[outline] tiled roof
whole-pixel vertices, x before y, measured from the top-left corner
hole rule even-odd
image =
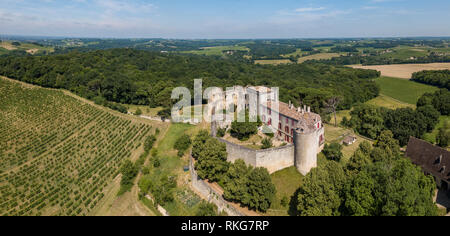
[[[320,115],[310,112],[298,112],[298,109],[293,106],[292,105],[292,109],[288,106],[290,105],[282,102],[279,102],[279,113],[290,118],[298,121],[298,125],[302,128],[306,130],[308,129],[312,130],[316,128],[315,126],[321,119]],[[272,108],[272,106],[271,102],[268,102],[267,106],[269,107],[267,108]]]
[[[444,149],[437,146],[431,144],[425,141],[412,137],[411,136],[407,147],[406,156],[410,158],[414,164],[421,166],[424,170],[432,175],[448,182],[450,181],[450,152]]]

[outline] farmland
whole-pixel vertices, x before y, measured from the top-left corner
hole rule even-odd
[[[354,65],[350,67],[356,68],[367,69],[371,69],[376,70],[381,72],[382,76],[393,77],[407,79],[411,79],[413,73],[425,70],[439,70],[450,69],[450,63],[432,63],[428,64],[409,64],[387,65],[365,66],[358,65]]]
[[[377,78],[376,83],[381,87],[381,93],[402,102],[415,105],[420,97],[425,93],[430,92],[435,92],[439,88],[415,82],[397,78],[382,77],[378,79]]]
[[[243,46],[219,46],[215,47],[204,47],[198,50],[186,51],[182,52],[185,53],[194,54],[198,55],[215,56],[222,56],[224,53],[224,51],[249,51],[249,49],[247,47]]]
[[[41,46],[41,45],[30,43],[21,42],[19,45],[13,45],[13,42],[9,41],[2,41],[4,42],[0,42],[0,55],[8,53],[10,51],[17,50],[24,51],[28,53],[33,55],[39,52],[54,52],[54,48],[52,47]]]
[[[309,56],[301,57],[298,59],[298,63],[302,63],[309,60],[315,60],[330,59],[332,58],[341,56],[343,54],[335,53],[321,53],[312,55]]]
[[[272,65],[289,64],[293,62],[288,59],[276,59],[272,60],[255,60],[255,64],[268,65]]]
[[[0,134],[0,210],[0,215],[87,215],[105,198],[106,188],[118,175],[122,161],[128,158],[135,160],[143,151],[142,144],[146,137],[154,132],[156,127],[162,129],[159,124],[137,119],[129,119],[125,116],[87,103],[73,96],[68,96],[62,91],[40,88],[15,82],[5,79],[0,79]]]

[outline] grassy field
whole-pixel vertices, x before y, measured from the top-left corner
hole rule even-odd
[[[381,94],[383,95],[378,96],[378,97],[367,102],[365,103],[369,104],[390,109],[406,108],[409,107],[415,109],[416,107],[415,105],[403,102],[400,101],[388,96]]]
[[[249,48],[248,48],[244,46],[218,46],[216,47],[206,47],[199,50],[185,51],[182,53],[186,53],[199,55],[216,56],[220,56],[224,55],[223,51],[249,51]]]
[[[298,63],[302,63],[309,60],[313,60],[330,59],[336,57],[338,57],[342,55],[343,54],[335,53],[318,53],[320,54],[316,54],[299,58],[298,61]]]
[[[372,143],[372,141],[361,136],[355,135],[353,131],[350,129],[345,128],[341,127],[335,127],[332,125],[325,124],[325,137],[326,143],[330,144],[331,143],[341,143],[346,136],[349,135],[353,135],[357,137],[357,142],[349,146],[343,146],[343,151],[344,157],[342,160],[343,163],[347,162],[356,150],[358,148],[359,144],[363,142],[364,141],[368,141]]]
[[[135,105],[123,104],[127,107],[128,111],[134,114],[136,114],[137,109],[139,109],[142,111],[142,115],[152,117],[156,117],[159,111],[160,111],[164,108],[160,107],[156,108],[150,108],[149,106]]]
[[[0,215],[88,215],[104,198],[108,198],[109,186],[118,175],[122,161],[126,159],[136,160],[143,151],[142,144],[146,137],[154,132],[155,128],[164,129],[164,124],[126,116],[85,102],[72,96],[67,96],[63,91],[41,88],[5,79],[0,79],[0,135]]]
[[[268,65],[272,65],[289,64],[293,62],[288,59],[277,59],[273,60],[255,60],[255,64]]]
[[[294,194],[298,189],[301,185],[303,177],[297,170],[294,166],[286,169],[276,172],[271,175],[272,181],[276,188],[277,192],[276,197],[271,207],[267,213],[269,215],[279,216],[282,215],[288,215],[289,203]],[[287,205],[282,206],[281,202],[283,198],[287,199]]]
[[[433,92],[438,90],[438,88],[431,86],[402,79],[397,78],[385,77],[380,77],[382,78],[376,79],[376,83],[380,86],[381,90],[381,94],[385,95],[400,101],[406,103],[415,105],[420,97],[425,93],[429,92]]]
[[[158,181],[163,176],[176,176],[177,180],[177,187],[174,194],[176,200],[163,206],[171,216],[181,216],[194,215],[201,200],[197,195],[190,190],[189,185],[189,173],[183,171],[183,167],[188,165],[188,154],[181,158],[177,156],[177,152],[173,147],[178,137],[184,134],[188,134],[192,137],[197,134],[201,127],[202,126],[194,126],[186,124],[172,124],[166,134],[157,147],[158,154],[157,157],[160,161],[160,167],[153,167],[150,163],[148,166],[150,169],[150,174],[146,175],[141,178],[141,181],[149,181],[153,182]]]

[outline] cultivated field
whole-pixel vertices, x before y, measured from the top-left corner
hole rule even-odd
[[[72,96],[68,96],[62,91],[40,88],[1,78],[0,84],[0,215],[87,215],[105,198],[109,197],[109,187],[118,174],[122,161],[128,158],[135,160],[143,151],[142,144],[146,137],[154,132],[155,127],[161,128],[160,124],[134,118],[130,118],[85,102]]]
[[[411,79],[413,73],[425,70],[441,70],[450,69],[450,63],[432,63],[428,64],[407,64],[385,65],[366,66],[358,65],[352,65],[351,67],[355,68],[368,69],[376,70],[381,72],[382,76],[402,78],[405,79]]]

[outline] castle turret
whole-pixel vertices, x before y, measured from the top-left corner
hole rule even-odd
[[[308,127],[305,123],[300,123],[297,127],[294,133],[294,138],[295,152],[294,156],[295,160],[295,165],[297,169],[301,174],[305,175],[309,173],[311,169],[317,167],[317,156],[319,145],[318,145],[316,129],[312,127]]]

